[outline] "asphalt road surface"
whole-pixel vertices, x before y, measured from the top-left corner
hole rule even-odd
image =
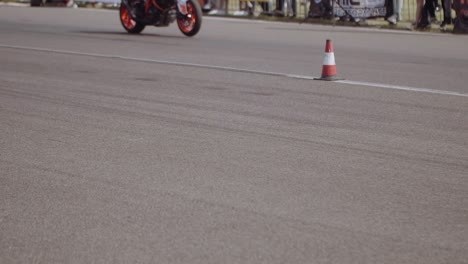
[[[291,23],[263,23],[254,21],[205,18],[200,34],[192,38],[185,38],[174,24],[167,28],[147,28],[140,37],[126,34],[120,24],[117,12],[56,8],[1,7],[0,12],[0,263],[411,263],[468,263],[468,37],[462,36],[349,28]],[[333,39],[338,73],[347,80],[340,83],[311,80],[321,72],[325,41]]]

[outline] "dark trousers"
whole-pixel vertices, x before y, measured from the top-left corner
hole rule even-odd
[[[284,0],[276,0],[276,10],[282,11],[283,7],[284,7]]]
[[[433,8],[430,12],[430,16],[433,17],[437,16],[436,15],[435,13],[437,6],[438,8],[438,0],[428,0],[433,2],[432,3]]]
[[[269,3],[267,2],[260,2],[260,4],[264,12],[268,12],[270,11],[269,8]]]
[[[269,9],[269,3],[267,2],[259,2],[261,9],[262,7],[263,12],[267,12],[271,11]],[[251,2],[253,11],[254,9],[255,11],[256,6],[256,2],[252,1]]]
[[[444,18],[443,21],[445,24],[450,24],[452,23],[451,12],[451,0],[441,0],[442,3],[443,13]]]
[[[293,14],[296,15],[297,14],[296,9],[296,0],[292,0],[291,2]]]
[[[284,11],[286,14],[287,10],[283,10],[284,4],[284,0],[276,0],[276,10],[280,11]],[[291,2],[293,14],[296,15],[296,0],[292,0]]]
[[[429,16],[433,17],[434,15],[435,17],[435,7],[433,1],[429,0],[427,0],[424,5],[422,11],[421,21],[419,23],[419,27],[425,27],[429,25]]]

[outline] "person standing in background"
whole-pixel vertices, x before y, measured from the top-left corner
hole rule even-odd
[[[434,20],[435,16],[435,6],[433,0],[426,0],[421,11],[420,19],[418,25],[417,23],[417,28],[421,29],[425,29],[430,28],[431,22],[434,23],[438,20]]]
[[[401,11],[403,4],[403,0],[392,0],[391,5],[392,3],[392,8],[391,8],[393,12],[392,12],[393,14],[387,18],[387,21],[391,24],[395,25],[399,21],[401,21]]]
[[[412,26],[419,27],[420,22],[422,17],[423,8],[425,0],[416,0],[416,8],[415,21],[414,21]]]
[[[290,15],[290,16],[295,17],[296,15],[296,0],[286,0],[287,8],[288,9],[284,11],[283,8],[284,8],[285,0],[276,0],[276,7],[273,13],[274,16],[277,16],[282,17]]]
[[[264,14],[268,14],[270,12],[271,0],[267,1],[262,1],[261,0],[260,5],[262,9],[262,13]]]
[[[285,15],[284,11],[283,13],[284,4],[284,0],[276,0],[276,7],[273,13],[274,16],[284,17]]]
[[[455,11],[455,18],[453,22],[454,23],[454,27],[453,32],[459,34],[468,34],[468,1],[466,0],[453,0],[453,8]]]
[[[310,4],[308,13],[308,17],[311,18],[320,18],[331,19],[333,18],[333,14],[332,5],[331,5],[329,0],[310,0]]]
[[[436,24],[440,23],[439,22],[437,19],[436,15],[436,11],[438,11],[440,10],[438,2],[438,0],[428,0],[429,2],[428,10],[429,12],[430,18],[430,22]]]
[[[288,7],[288,11],[287,16],[296,17],[296,0],[285,0],[288,2],[286,2]]]
[[[398,6],[397,11],[398,16],[397,19],[398,23],[400,21],[402,21],[402,15],[401,11],[402,13],[403,3],[404,5],[403,0],[397,0],[398,4],[396,5]]]
[[[209,0],[208,2],[212,5],[210,6],[211,10],[207,13],[210,15],[225,15],[226,13],[226,0],[212,0],[214,1]]]
[[[440,26],[441,29],[444,30],[446,29],[446,25],[448,25],[452,24],[451,9],[451,4],[452,6],[451,0],[441,0],[442,4],[443,14],[443,21]]]

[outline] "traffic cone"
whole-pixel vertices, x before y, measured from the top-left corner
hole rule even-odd
[[[342,80],[342,78],[339,78],[335,75],[337,75],[337,71],[335,61],[333,45],[331,40],[327,39],[326,42],[325,53],[324,62],[323,60],[322,76],[319,78],[314,78],[317,80],[322,80],[331,81]]]

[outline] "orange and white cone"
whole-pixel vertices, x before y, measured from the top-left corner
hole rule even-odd
[[[327,39],[326,42],[325,52],[325,56],[323,62],[322,75],[320,78],[316,78],[316,80],[322,80],[331,81],[342,80],[342,78],[338,78],[337,76],[337,72],[335,60],[334,53],[333,45],[331,40]]]

